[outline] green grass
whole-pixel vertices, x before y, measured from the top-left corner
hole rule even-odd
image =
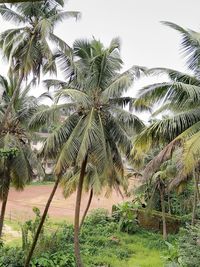
[[[10,246],[11,247],[17,246],[21,246],[22,239],[21,236],[17,237],[14,236],[10,233],[6,233],[3,237],[3,239],[6,245]],[[5,225],[10,226],[13,231],[19,231],[21,230],[20,225],[19,223],[15,221],[5,220]]]
[[[5,219],[4,223],[9,226],[13,228],[12,229],[16,231],[20,231],[21,227],[20,229],[20,223],[17,221],[6,219]]]
[[[110,267],[164,267],[164,262],[162,258],[162,254],[165,249],[163,245],[159,246],[159,241],[162,242],[160,235],[156,234],[151,234],[145,233],[138,233],[133,235],[129,235],[124,233],[120,233],[115,236],[120,239],[120,249],[116,247],[116,248],[111,247],[104,250],[102,254],[97,256],[90,256],[90,261],[98,263],[106,264]]]
[[[53,185],[54,183],[54,181],[33,181],[29,183],[28,186],[32,186],[47,185]]]

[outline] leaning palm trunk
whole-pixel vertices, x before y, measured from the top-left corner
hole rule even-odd
[[[164,190],[162,186],[163,185],[159,185],[160,197],[161,202],[162,216],[163,232],[163,239],[166,240],[167,236],[167,230],[166,221],[165,210],[164,195]]]
[[[87,206],[83,215],[80,225],[79,230],[80,230],[84,222],[86,216],[90,207],[92,201],[93,195],[93,189],[91,188],[89,197],[88,201]]]
[[[18,82],[15,88],[10,101],[6,110],[4,114],[1,122],[1,126],[3,127],[5,125],[6,121],[8,118],[10,112],[11,112],[13,104],[14,104],[15,100],[20,89],[20,87],[24,77],[24,73],[22,71],[21,74],[20,74]]]
[[[33,255],[34,250],[35,248],[40,234],[44,223],[49,209],[51,203],[57,188],[60,180],[61,176],[57,176],[57,178],[55,182],[54,186],[47,202],[42,216],[38,227],[32,243],[30,250],[26,259],[24,267],[29,267],[30,262]]]
[[[74,228],[74,246],[76,261],[77,267],[83,267],[83,263],[82,262],[80,253],[79,236],[79,226],[80,210],[81,200],[82,194],[83,184],[85,173],[87,162],[87,156],[86,156],[82,164],[81,169],[78,186],[77,190],[76,203],[75,211]]]
[[[5,215],[6,208],[8,197],[10,185],[10,177],[7,177],[7,183],[6,185],[7,189],[4,194],[2,202],[1,210],[0,221],[0,240],[2,237],[3,227]]]

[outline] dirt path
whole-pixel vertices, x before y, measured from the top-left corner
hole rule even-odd
[[[13,189],[10,190],[8,202],[6,212],[6,218],[11,220],[22,221],[29,219],[33,216],[32,208],[35,206],[43,210],[44,206],[51,191],[53,185],[34,185],[32,186],[27,186],[24,191],[18,192]],[[50,217],[55,218],[72,220],[74,213],[75,201],[76,193],[72,194],[69,198],[65,199],[62,194],[62,189],[58,188],[51,206],[49,210]],[[115,192],[113,192],[108,199],[103,194],[97,197],[94,197],[91,205],[91,209],[98,208],[105,208],[111,210],[113,204],[119,203],[123,201],[123,198]],[[87,203],[88,198],[88,194],[84,193],[83,194],[81,212],[83,213]]]

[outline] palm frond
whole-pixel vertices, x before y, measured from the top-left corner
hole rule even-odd
[[[9,8],[4,4],[2,5],[0,5],[0,15],[2,15],[4,19],[10,22],[10,21],[14,21],[13,22],[18,24],[23,23],[27,22],[26,21],[26,18],[23,16],[19,14],[13,10]]]
[[[169,22],[165,21],[163,24],[168,26],[180,32],[180,33],[182,37],[182,49],[185,56],[187,60],[187,66],[192,70],[198,75],[199,75],[199,71],[200,63],[199,59],[200,49],[200,35],[199,33],[192,30],[188,29],[187,30],[174,23]]]
[[[79,117],[75,112],[74,114],[70,115],[64,122],[64,123],[60,125],[51,133],[49,135],[45,141],[42,149],[42,153],[45,157],[50,158],[56,158],[62,147],[68,139],[70,135],[74,129],[77,123],[78,123]]]
[[[122,125],[124,129],[131,130],[132,130],[136,133],[137,133],[141,132],[144,127],[144,123],[135,115],[125,110],[118,108],[112,108],[112,112],[116,118],[117,121]]]
[[[65,88],[60,90],[56,93],[56,97],[58,100],[64,98],[71,99],[76,102],[78,103],[84,107],[87,107],[90,103],[91,105],[91,98],[85,93],[79,90],[70,88],[68,89]]]
[[[37,112],[38,113],[34,114],[29,123],[28,128],[34,130],[34,129],[38,129],[41,127],[45,125],[49,122],[51,122],[55,120],[56,119],[55,114],[57,112],[61,110],[68,110],[73,108],[74,107],[74,103],[65,103],[67,104],[53,105],[50,107],[49,107]]]
[[[133,67],[121,74],[116,78],[114,79],[110,85],[106,88],[102,94],[102,97],[109,100],[109,99],[121,97],[123,93],[127,91],[133,83],[134,79],[139,77],[142,70],[143,73],[143,69],[142,67],[134,66]]]

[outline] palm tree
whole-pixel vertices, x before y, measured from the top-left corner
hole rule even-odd
[[[6,30],[0,34],[0,46],[5,56],[11,64],[12,67],[12,71],[16,72],[19,78],[13,94],[2,121],[2,125],[5,123],[6,119],[12,108],[13,103],[20,88],[23,79],[27,79],[31,73],[39,81],[41,70],[45,73],[49,72],[52,73],[56,73],[55,56],[49,43],[52,43],[62,50],[68,49],[68,47],[64,41],[54,34],[54,27],[65,18],[73,17],[77,18],[80,13],[78,12],[68,12],[61,9],[64,4],[63,1],[56,0],[54,1],[45,1],[22,3],[15,5],[10,8],[4,4],[5,5],[0,5],[0,13],[2,17],[10,22],[12,21],[21,27]]]
[[[176,24],[165,22],[165,24],[179,31],[182,36],[182,48],[187,60],[187,65],[193,74],[194,75],[190,75],[174,70],[162,68],[151,69],[149,73],[158,74],[167,74],[169,81],[157,84],[149,85],[141,90],[138,101],[142,101],[151,106],[160,105],[160,108],[153,114],[155,115],[166,114],[167,115],[153,123],[140,134],[135,142],[133,153],[138,156],[143,152],[148,151],[152,146],[156,146],[160,144],[164,145],[164,149],[147,165],[144,171],[144,175],[146,178],[151,175],[154,171],[158,169],[162,162],[169,159],[176,148],[181,146],[182,150],[182,164],[178,167],[183,170],[180,175],[183,179],[187,179],[187,175],[192,173],[193,169],[198,165],[200,146],[199,140],[200,134],[200,81],[199,76],[200,72],[199,57],[200,46],[199,39],[200,34],[191,30],[186,30]]]
[[[120,44],[118,39],[113,39],[109,47],[105,49],[100,41],[92,40],[93,41],[81,40],[75,41],[71,56],[60,53],[60,61],[66,63],[63,66],[70,78],[67,82],[51,81],[59,89],[56,94],[57,103],[61,98],[67,101],[62,104],[56,105],[45,111],[35,114],[30,123],[31,128],[38,127],[45,123],[51,113],[56,109],[64,109],[68,115],[59,127],[49,136],[44,144],[43,151],[44,155],[57,159],[55,170],[55,175],[63,175],[69,167],[77,166],[80,170],[77,189],[74,226],[74,241],[76,261],[79,267],[83,266],[80,255],[79,238],[79,222],[81,198],[85,174],[88,164],[96,167],[97,174],[100,180],[108,179],[108,185],[117,175],[123,177],[123,165],[121,156],[121,152],[128,156],[131,149],[131,140],[128,132],[132,131],[137,132],[143,128],[143,123],[133,114],[123,109],[124,103],[123,93],[132,85],[134,79],[141,74],[141,69],[135,66],[120,75],[122,63],[119,53]]]
[[[23,90],[19,91],[12,110],[12,115],[1,130],[0,135],[0,193],[0,200],[2,200],[0,223],[0,238],[2,233],[4,219],[8,195],[11,182],[17,190],[23,190],[24,186],[31,178],[36,169],[40,175],[44,173],[37,160],[36,156],[31,150],[28,133],[26,130],[27,121],[34,112],[36,112],[38,107],[36,99],[27,95],[30,89],[30,83]],[[0,116],[0,121],[4,114],[4,113],[14,92],[17,81],[16,77],[11,76],[7,79],[0,75],[0,83],[2,91],[1,97]]]
[[[144,177],[147,178],[151,176],[153,172],[157,171],[163,162],[171,158],[174,152],[178,147],[180,152],[179,159],[177,166],[179,173],[169,186],[170,189],[180,185],[183,182],[194,177],[195,183],[194,203],[193,207],[192,224],[194,222],[197,200],[198,189],[197,182],[199,161],[200,147],[199,139],[200,135],[200,81],[199,77],[200,71],[200,60],[199,56],[200,46],[199,38],[200,34],[191,30],[187,30],[175,24],[167,22],[163,23],[180,32],[182,36],[182,49],[187,61],[187,66],[193,74],[190,75],[170,69],[158,68],[150,70],[150,73],[157,74],[167,74],[169,81],[162,83],[150,85],[141,90],[138,102],[143,101],[150,106],[159,105],[161,106],[153,115],[167,114],[161,119],[153,123],[138,136],[134,148],[132,152],[138,157],[153,146],[164,145],[164,147],[158,154],[146,167],[144,171]]]

